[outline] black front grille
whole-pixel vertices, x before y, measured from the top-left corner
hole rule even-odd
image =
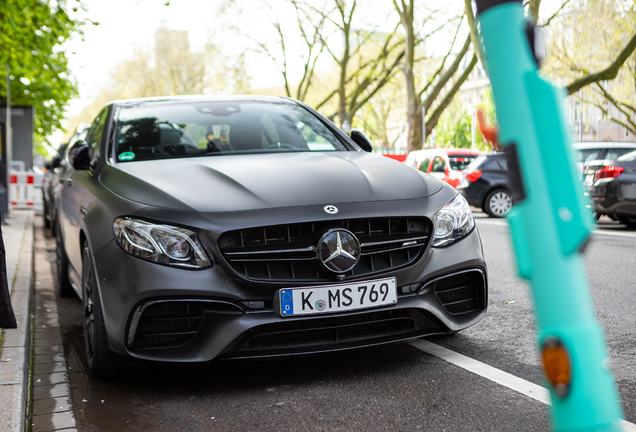
[[[449,314],[461,314],[483,309],[485,305],[485,281],[483,273],[478,270],[472,270],[437,279],[434,283],[434,289],[435,293],[445,309]]]
[[[341,227],[352,231],[361,243],[361,258],[357,265],[350,271],[345,274],[345,278],[359,277],[407,267],[420,258],[428,243],[431,230],[431,221],[423,217],[398,217],[394,218],[372,218],[314,222],[252,228],[227,232],[221,235],[218,242],[221,253],[237,274],[248,279],[270,281],[296,280],[309,282],[334,280],[335,275],[326,269],[319,260],[317,251],[318,243],[322,235],[331,229]]]
[[[139,319],[135,322],[136,327],[131,329],[131,348],[141,349],[154,348],[171,348],[185,345],[193,339],[203,320],[205,313],[203,306],[193,302],[185,302],[169,301],[153,303],[144,308]]]
[[[417,309],[402,309],[398,310],[371,312],[339,317],[326,317],[304,320],[297,320],[264,325],[250,329],[232,346],[228,347],[221,356],[237,358],[283,355],[326,351],[378,344],[418,337],[441,332],[439,324],[424,311]]]

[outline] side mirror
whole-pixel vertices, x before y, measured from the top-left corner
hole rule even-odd
[[[51,161],[47,161],[46,163],[45,161],[44,168],[46,168],[46,170],[51,170],[52,168],[52,163]]]
[[[445,167],[443,163],[441,162],[439,162],[435,164],[433,168],[433,172],[440,173],[445,173]]]
[[[367,152],[372,152],[373,148],[370,140],[361,130],[357,129],[352,129],[350,137],[361,149]]]
[[[55,155],[50,163],[50,168],[48,166],[47,169],[54,168],[53,169],[60,167],[61,160],[60,159],[59,155]]]
[[[70,165],[77,171],[88,170],[90,167],[90,159],[89,148],[85,141],[79,139],[71,148],[69,151],[68,157]]]

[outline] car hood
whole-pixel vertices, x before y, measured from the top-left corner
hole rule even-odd
[[[100,176],[101,183],[112,192],[126,199],[147,205],[189,211],[210,212],[239,211],[298,206],[335,204],[347,202],[385,201],[424,198],[437,192],[444,186],[440,180],[423,174],[403,164],[381,156],[358,152],[305,152],[301,153],[285,153],[217,156],[120,163],[114,166],[108,164]]]

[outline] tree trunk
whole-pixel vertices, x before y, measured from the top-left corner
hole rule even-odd
[[[476,64],[477,64],[478,58],[476,54],[474,54],[469,64],[447,93],[434,110],[430,113],[426,122],[426,136],[429,135],[437,124],[441,115],[451,102],[461,86],[466,80]]]
[[[343,29],[344,45],[344,50],[342,60],[340,64],[340,72],[338,94],[339,98],[338,103],[338,115],[341,127],[346,119],[347,115],[346,85],[347,81],[347,70],[350,53],[350,23],[344,23]]]
[[[415,38],[414,25],[414,0],[408,4],[402,3],[403,8],[400,12],[400,16],[405,33],[405,47],[404,70],[405,81],[407,97],[407,113],[408,133],[407,137],[408,151],[412,151],[422,149],[423,144],[422,133],[422,124],[421,105],[415,88],[414,65]]]

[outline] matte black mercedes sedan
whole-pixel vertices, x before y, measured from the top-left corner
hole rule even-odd
[[[93,123],[86,140],[73,144],[58,187],[57,284],[61,296],[76,293],[83,299],[83,322],[89,370],[97,376],[112,376],[136,371],[135,360],[185,362],[288,356],[376,345],[462,330],[484,318],[487,305],[487,277],[480,238],[467,203],[452,187],[395,161],[363,151],[372,147],[362,132],[353,131],[350,138],[314,110],[292,99],[261,97],[188,97],[117,101],[104,107]]]

